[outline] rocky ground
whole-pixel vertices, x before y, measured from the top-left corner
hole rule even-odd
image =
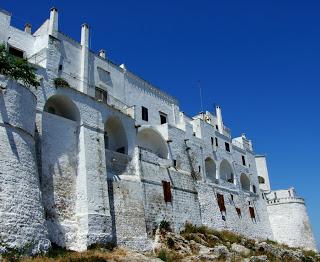
[[[306,262],[320,261],[320,254],[315,252],[292,248],[270,241],[260,242],[237,235],[227,231],[215,231],[203,226],[201,227],[196,227],[188,223],[183,231],[179,234],[172,233],[168,224],[163,223],[155,233],[154,246],[153,252],[145,253],[140,253],[128,250],[115,248],[97,247],[82,253],[66,251],[61,249],[53,250],[48,254],[44,256],[30,257],[20,257],[16,254],[3,255],[2,260],[7,261],[42,262],[56,261],[65,262],[81,261],[98,262],[112,261],[117,262],[144,262],[149,261],[154,262],[169,261],[167,262],[176,261],[186,262],[197,261],[225,261],[264,262],[268,261],[297,262],[301,261]]]

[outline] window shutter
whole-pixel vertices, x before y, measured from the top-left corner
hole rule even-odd
[[[224,196],[221,194],[217,194],[218,205],[221,212],[225,212],[226,210],[224,200]]]
[[[162,181],[163,189],[164,197],[164,201],[167,202],[172,202],[172,200],[171,187],[170,182],[164,181]]]

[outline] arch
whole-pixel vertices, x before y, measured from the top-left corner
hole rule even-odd
[[[233,170],[230,164],[227,160],[222,160],[222,162],[220,164],[220,178],[225,181],[230,183],[234,183],[234,175]]]
[[[80,115],[79,111],[77,107],[71,99],[65,96],[61,95],[54,95],[48,99],[44,107],[44,111],[53,114],[66,118],[73,121],[79,122],[80,120]]]
[[[208,182],[213,182],[211,183],[215,182],[216,178],[216,165],[214,161],[213,162],[212,158],[208,157],[205,160],[205,162],[206,178]]]
[[[241,187],[243,190],[250,191],[250,180],[246,174],[242,173],[240,177],[240,181]]]
[[[258,180],[259,184],[265,184],[265,179],[263,177],[259,176],[258,175]]]
[[[105,126],[104,139],[105,149],[106,149],[120,153],[127,154],[128,150],[128,146],[126,133],[121,122],[118,118],[114,117],[107,119]]]
[[[167,159],[168,157],[168,150],[166,142],[163,138],[161,134],[151,128],[145,128],[138,132],[137,139],[137,145],[142,148],[152,152],[153,153],[162,158]]]

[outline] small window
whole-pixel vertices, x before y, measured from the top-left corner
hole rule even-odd
[[[215,126],[216,128],[217,131],[219,129],[218,126],[218,125]]]
[[[147,108],[142,106],[141,109],[142,107],[142,120],[147,121],[148,121],[148,109]]]
[[[233,200],[234,202],[234,198],[233,194],[230,194],[232,202]]]
[[[225,143],[225,147],[226,151],[230,152],[230,144],[226,142]]]
[[[218,146],[218,139],[219,138],[215,137],[215,144],[217,148]]]
[[[239,217],[243,216],[241,214],[241,209],[237,207],[235,208],[238,215]]]
[[[224,201],[224,196],[221,194],[217,193],[217,198],[218,204],[220,211],[221,212],[225,212],[226,210],[226,209]]]
[[[253,219],[255,219],[255,212],[253,207],[249,207],[250,218],[251,217]]]
[[[24,52],[21,50],[17,49],[13,47],[9,47],[9,53],[14,56],[21,58],[25,57],[24,56]]]
[[[251,201],[248,201],[248,205],[250,206],[251,205]]]
[[[63,65],[61,63],[59,66],[59,70],[60,72],[63,68]]]
[[[252,185],[252,189],[253,193],[256,193],[256,186],[254,185]]]
[[[263,177],[259,176],[258,175],[258,180],[259,184],[265,184],[265,179]]]
[[[211,145],[214,145],[214,139],[215,138],[211,137]]]
[[[201,166],[198,166],[198,171],[200,174],[201,170]]]
[[[104,143],[105,149],[108,149],[109,144],[109,140],[107,132],[104,132]]]
[[[246,162],[245,157],[246,156],[242,155],[242,163],[245,167],[246,166]]]
[[[162,182],[164,196],[164,200],[167,204],[167,202],[172,202],[171,186],[170,183],[171,182],[163,181]]]
[[[175,159],[174,158],[173,163],[174,167],[177,167],[177,160]]]
[[[104,90],[96,87],[95,92],[95,98],[99,101],[104,102],[102,103],[107,103],[108,97],[107,91]]]
[[[163,124],[167,123],[167,114],[160,112],[159,111],[160,117],[160,123]]]

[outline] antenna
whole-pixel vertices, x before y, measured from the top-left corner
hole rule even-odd
[[[203,112],[203,104],[202,91],[201,84],[200,80],[198,80],[198,84],[199,90],[200,98],[201,112]]]

